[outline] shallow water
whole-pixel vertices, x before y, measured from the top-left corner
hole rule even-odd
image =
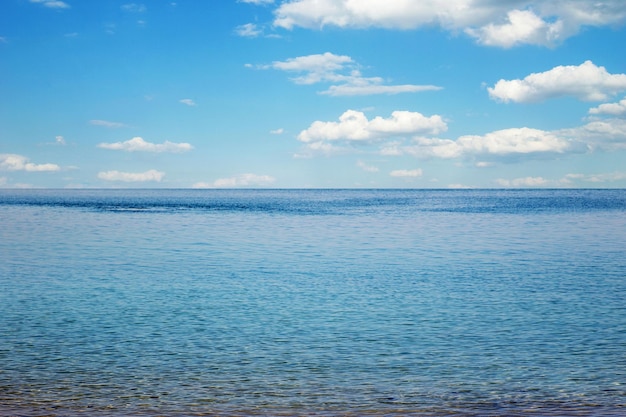
[[[488,415],[626,415],[626,190],[243,190],[0,190],[0,415],[106,416],[267,415]]]

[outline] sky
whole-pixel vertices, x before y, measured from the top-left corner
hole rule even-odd
[[[146,0],[140,3],[123,0],[0,0],[0,188],[574,188],[625,188],[626,180],[626,0]]]

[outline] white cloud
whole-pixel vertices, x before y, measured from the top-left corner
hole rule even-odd
[[[111,171],[98,172],[98,178],[107,181],[130,182],[148,182],[152,181],[156,182],[160,182],[165,175],[165,173],[155,170],[150,170],[145,172],[139,173],[134,173],[122,172],[115,170]]]
[[[379,116],[369,121],[363,112],[348,110],[341,115],[338,122],[328,122],[314,121],[309,128],[301,132],[298,136],[298,140],[306,143],[343,140],[348,141],[368,141],[397,136],[424,134],[437,134],[447,130],[447,125],[439,115],[427,117],[418,112],[400,111],[394,111],[390,118],[385,119]]]
[[[13,154],[0,154],[0,170],[9,171],[45,172],[59,171],[61,169],[58,165],[50,163],[40,164],[36,164],[29,162],[29,159],[21,155]]]
[[[598,115],[603,115],[622,116],[626,115],[626,98],[616,103],[606,103],[594,108],[589,109],[589,114]]]
[[[188,106],[196,106],[196,104],[194,100],[190,99],[186,98],[188,99],[183,99],[179,100],[179,102]]]
[[[70,8],[69,4],[66,3],[62,1],[50,0],[30,0],[31,3],[37,3],[41,4],[46,7],[50,8],[63,9]]]
[[[484,168],[492,166],[493,164],[492,162],[480,161],[479,161],[474,165],[478,168]]]
[[[336,55],[329,52],[322,54],[316,54],[287,59],[286,61],[276,61],[268,66],[260,66],[264,69],[271,68],[279,70],[297,72],[304,72],[305,75],[294,78],[293,81],[298,84],[312,84],[321,82],[336,81],[340,80],[342,76],[337,74],[337,71],[343,70],[347,64],[352,64],[353,60],[349,56],[341,55]]]
[[[284,129],[282,128],[277,128],[279,129],[271,130],[270,132],[271,134],[280,135],[284,133]]]
[[[199,182],[193,185],[193,188],[229,188],[246,187],[267,186],[275,182],[275,178],[267,175],[259,175],[248,173],[235,176],[234,177],[217,179],[213,183]]]
[[[462,184],[456,183],[452,183],[454,184],[450,184],[446,187],[449,189],[473,189],[474,187]]]
[[[239,2],[246,3],[255,4],[257,5],[270,4],[274,3],[274,0],[238,0]]]
[[[373,78],[362,78],[363,83],[346,84],[337,86],[331,86],[325,91],[321,92],[321,94],[333,96],[348,96],[367,95],[382,94],[393,95],[403,93],[410,93],[426,91],[437,91],[442,89],[441,87],[430,85],[382,85],[378,83],[383,81],[381,80]]]
[[[420,177],[424,174],[423,173],[421,169],[415,169],[411,170],[395,170],[391,171],[389,175],[393,177],[415,178]]]
[[[128,3],[130,4],[125,4],[121,6],[121,9],[126,12],[141,13],[145,12],[147,9],[145,5],[144,4]]]
[[[66,143],[64,137],[59,135],[55,137],[55,143],[61,145],[65,145]]]
[[[262,69],[273,69],[303,74],[291,79],[297,84],[306,85],[321,83],[330,83],[335,84],[319,94],[334,96],[348,96],[382,94],[393,94],[440,90],[441,87],[430,85],[414,85],[410,84],[398,85],[385,85],[383,79],[379,77],[364,77],[358,69],[358,65],[351,57],[344,55],[336,55],[329,52],[322,54],[316,54],[287,59],[286,61],[276,61],[271,64],[256,67]]]
[[[603,149],[607,150],[626,149],[626,119],[618,118],[612,118],[610,119],[593,121],[582,126],[569,129],[562,129],[555,132],[555,134],[565,137],[569,137],[578,141],[586,143],[591,149]]]
[[[499,185],[503,187],[544,187],[549,185],[551,182],[541,177],[526,177],[524,178],[519,178],[511,180],[501,179],[497,179],[496,182]]]
[[[571,180],[579,181],[595,183],[601,183],[618,181],[626,179],[626,172],[612,172],[614,173],[590,174],[589,175],[583,174],[568,174],[562,182],[567,183],[573,181]]]
[[[457,158],[472,155],[498,155],[527,154],[551,152],[556,153],[562,153],[570,149],[571,145],[569,141],[552,133],[536,129],[526,128],[510,128],[489,133],[483,136],[475,135],[460,136],[456,141],[444,139],[430,138],[416,138],[414,146],[408,146],[403,149],[408,153],[420,157]]]
[[[359,160],[357,163],[357,166],[363,170],[367,172],[372,172],[372,173],[380,171],[378,167],[369,165],[364,162]]]
[[[500,79],[493,88],[488,88],[490,98],[506,102],[537,102],[552,98],[567,96],[572,96],[585,101],[596,101],[605,100],[610,96],[626,89],[626,74],[611,74],[602,66],[598,67],[589,60],[578,66],[558,66],[548,71],[541,73],[533,73],[523,79],[507,80]]]
[[[327,26],[346,28],[367,28],[372,27],[402,30],[414,29],[436,25],[453,32],[463,31],[485,45],[507,47],[521,44],[552,45],[576,34],[583,26],[613,26],[626,21],[626,3],[622,0],[605,0],[601,2],[594,0],[510,0],[506,1],[482,0],[400,0],[391,2],[386,0],[294,0],[281,3],[275,11],[274,26],[291,29],[297,26],[312,29],[321,29]]]
[[[160,153],[164,152],[177,153],[186,152],[194,148],[188,143],[175,143],[167,141],[161,144],[156,144],[145,141],[142,137],[135,137],[127,141],[111,143],[101,143],[97,145],[100,148],[112,150],[119,150],[131,152],[139,151],[142,152],[151,152]]]
[[[468,28],[464,31],[471,36],[476,38],[479,43],[488,46],[496,46],[508,48],[522,44],[529,44],[551,46],[562,37],[563,25],[561,21],[557,21],[553,23],[549,23],[545,21],[530,10],[510,10],[507,15],[507,23],[501,24],[490,23],[478,29]]]
[[[100,120],[94,119],[89,121],[90,125],[100,126],[110,128],[119,128],[128,127],[126,124],[122,123],[103,120]]]
[[[257,25],[252,23],[242,25],[235,27],[235,33],[241,37],[245,37],[254,38],[260,36],[263,32]]]

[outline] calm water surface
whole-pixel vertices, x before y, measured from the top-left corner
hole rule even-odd
[[[258,190],[0,190],[0,415],[31,416],[247,416],[445,416],[626,416],[626,190]]]

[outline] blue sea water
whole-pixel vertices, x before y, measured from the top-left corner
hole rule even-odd
[[[491,416],[626,416],[626,190],[0,190],[0,415],[25,416]]]

